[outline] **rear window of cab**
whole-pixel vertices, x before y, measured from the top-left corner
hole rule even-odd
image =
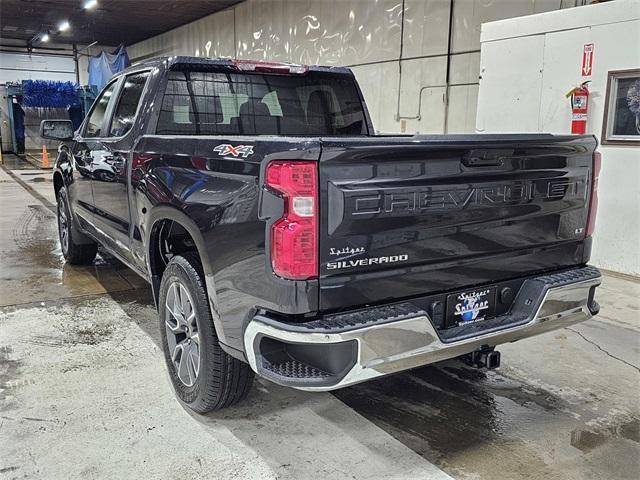
[[[368,134],[363,106],[354,80],[351,76],[317,72],[310,72],[304,76],[184,71],[171,71],[167,82],[156,130],[156,134],[173,135],[322,135],[328,136],[343,135],[364,135]]]

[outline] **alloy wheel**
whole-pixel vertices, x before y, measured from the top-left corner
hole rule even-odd
[[[200,340],[194,303],[187,289],[179,281],[175,281],[168,288],[165,304],[166,312],[165,324],[167,341],[172,362],[178,377],[185,386],[190,387],[196,382],[200,365]]]
[[[68,252],[69,242],[69,220],[67,216],[66,210],[66,206],[61,198],[58,205],[58,223],[59,237],[62,249],[65,254]]]

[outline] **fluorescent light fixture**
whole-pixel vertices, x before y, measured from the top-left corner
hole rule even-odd
[[[70,29],[70,25],[69,21],[65,20],[58,25],[58,30],[62,32],[66,31]]]
[[[94,8],[98,5],[98,1],[96,0],[88,0],[84,3],[83,8],[89,10]]]
[[[48,42],[50,39],[50,37],[48,33],[44,33],[41,37],[41,42]]]

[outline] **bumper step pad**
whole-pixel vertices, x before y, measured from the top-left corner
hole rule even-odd
[[[300,361],[294,359],[290,359],[279,363],[274,363],[265,358],[262,358],[262,368],[283,379],[303,379],[309,381],[323,381],[330,377],[331,375],[315,367],[306,364]]]
[[[337,333],[375,325],[392,322],[427,314],[424,310],[410,303],[401,303],[392,305],[380,307],[373,307],[366,310],[344,313],[327,315],[320,319],[300,324],[287,324],[290,331],[297,331],[305,333]]]

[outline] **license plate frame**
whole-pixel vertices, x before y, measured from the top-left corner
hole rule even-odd
[[[495,316],[497,287],[482,287],[479,288],[456,292],[447,296],[446,328],[454,327],[483,321],[487,319]]]

